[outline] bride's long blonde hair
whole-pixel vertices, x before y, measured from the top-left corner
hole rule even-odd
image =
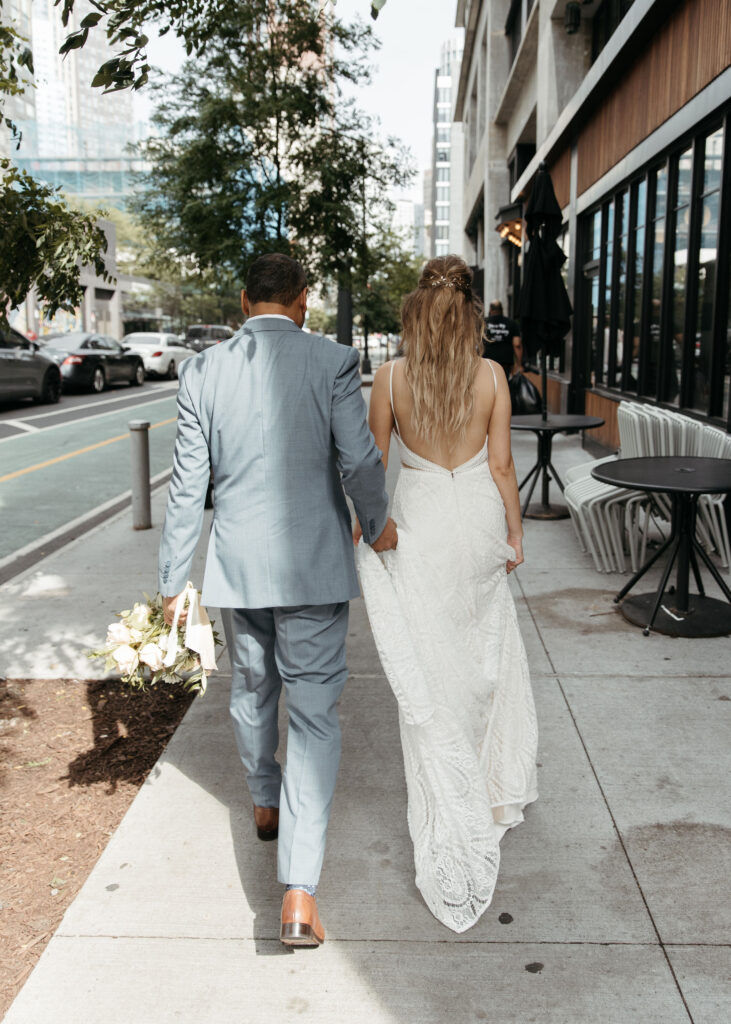
[[[484,319],[482,301],[472,293],[472,271],[463,259],[454,254],[429,260],[422,270],[417,289],[405,297],[402,306],[403,341],[402,350],[405,357],[405,374],[413,399],[412,423],[417,434],[432,442],[443,435],[451,447],[464,436],[474,411],[474,384],[483,349]]]

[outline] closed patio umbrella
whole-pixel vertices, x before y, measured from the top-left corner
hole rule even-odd
[[[547,355],[559,355],[563,340],[570,327],[572,308],[561,274],[561,268],[566,258],[557,241],[562,222],[562,214],[556,198],[551,178],[544,163],[540,164],[525,211],[526,231],[529,242],[525,258],[519,308],[523,343],[529,357],[541,352],[542,400],[542,418],[547,418]]]

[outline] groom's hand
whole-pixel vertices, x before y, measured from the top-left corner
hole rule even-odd
[[[172,626],[176,604],[179,595],[168,597],[163,597],[163,608],[164,618],[167,625]],[[187,618],[187,610],[183,609],[180,614],[178,622],[181,626]]]
[[[398,543],[398,539],[397,526],[393,519],[389,517],[383,531],[375,541],[371,545],[374,551],[379,552],[395,549]]]

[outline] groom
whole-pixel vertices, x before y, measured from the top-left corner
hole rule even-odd
[[[171,622],[177,595],[185,588],[200,531],[210,470],[215,482],[215,508],[202,593],[204,604],[220,608],[232,667],[231,716],[254,807],[254,819],[260,840],[278,839],[278,878],[287,885],[282,908],[281,941],[291,945],[320,945],[325,939],[315,900],[340,754],[340,732],[336,704],[346,681],[345,645],[349,600],[359,594],[345,491],[352,500],[367,542],[378,552],[397,546],[396,525],[388,517],[384,467],[366,420],[356,351],[302,331],[307,305],[307,281],[302,267],[288,256],[273,254],[258,258],[250,268],[241,301],[247,323],[232,339],[186,360],[180,367],[177,434],[173,472],[159,554],[159,581],[167,622]],[[283,685],[289,717],[287,762],[283,777],[275,756],[278,745],[278,699]]]

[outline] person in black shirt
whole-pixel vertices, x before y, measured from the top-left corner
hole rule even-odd
[[[503,368],[507,378],[522,366],[523,352],[520,336],[520,329],[517,323],[513,320],[504,316],[501,300],[493,300],[489,307],[489,314],[485,321],[486,329],[483,357],[488,358],[500,364]]]

